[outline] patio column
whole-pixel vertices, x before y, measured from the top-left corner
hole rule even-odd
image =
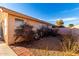
[[[2,23],[3,27],[3,36],[6,43],[7,45],[8,43],[8,13],[3,12],[3,25]]]

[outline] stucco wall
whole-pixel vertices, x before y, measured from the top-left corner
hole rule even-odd
[[[13,44],[15,42],[14,37],[14,16],[10,15],[8,15],[8,25],[9,23],[8,27],[9,25],[8,30],[8,40],[9,44]]]
[[[47,26],[47,25],[36,21],[32,20],[29,19],[27,23],[30,25],[35,26],[33,27],[39,28],[41,26]]]
[[[25,21],[23,22],[27,22],[26,23],[35,27],[38,28],[43,25],[46,26],[48,25],[46,24],[44,24],[33,20],[22,18],[9,14],[8,15],[8,44],[13,44],[17,42],[21,42],[22,41],[27,40],[29,39],[25,39],[19,38],[16,42],[15,40],[14,33],[15,35],[14,29],[15,31],[15,18],[21,19]]]
[[[8,32],[9,30],[8,35],[8,44],[14,44],[14,43],[23,41],[25,39],[17,39],[19,40],[15,41],[14,33],[15,35],[15,18],[21,19],[25,21],[26,23],[25,19],[15,16],[9,14],[8,17],[8,25],[9,23],[8,27],[9,25]]]
[[[5,44],[14,44],[15,42],[15,37],[14,38],[15,30],[14,32],[15,28],[15,18],[21,19],[25,21],[23,22],[27,22],[26,23],[35,27],[38,28],[43,25],[43,26],[47,26],[48,24],[45,23],[45,24],[41,22],[33,20],[29,18],[24,17],[26,18],[22,17],[17,16],[19,15],[19,14],[15,16],[16,15],[10,14],[8,13],[3,11],[3,12],[1,12],[0,13],[1,16],[1,13],[2,13],[2,15],[1,17],[0,15],[0,20],[3,20],[2,26],[3,28],[3,33],[5,34],[3,34],[5,42],[7,43]],[[16,42],[20,42],[26,40],[24,39],[20,39],[16,41]],[[17,14],[17,13],[16,12],[16,14]]]

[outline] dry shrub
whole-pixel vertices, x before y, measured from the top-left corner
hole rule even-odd
[[[76,38],[72,35],[72,31],[71,29],[70,34],[66,35],[65,34],[62,38],[63,41],[60,43],[62,43],[62,47],[63,51],[68,52],[70,52],[77,53],[79,49],[79,45]],[[74,33],[74,35],[75,35],[75,34]]]

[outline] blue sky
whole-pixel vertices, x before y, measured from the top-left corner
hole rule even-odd
[[[26,15],[31,16],[35,18],[39,18],[38,19],[46,21],[51,23],[54,24],[57,19],[62,19],[64,21],[65,25],[67,25],[71,23],[76,24],[74,25],[79,24],[79,4],[77,3],[12,3],[8,4],[10,3],[6,4],[8,3],[2,3],[4,4],[0,3],[0,6],[6,7],[15,11],[22,13]]]

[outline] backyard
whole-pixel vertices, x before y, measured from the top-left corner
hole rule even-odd
[[[56,23],[59,25],[61,25],[54,28],[49,28],[43,27],[38,30],[38,29],[34,31],[33,30],[34,33],[32,36],[32,30],[30,31],[29,32],[29,36],[32,37],[33,36],[33,38],[34,40],[31,39],[31,40],[28,38],[29,41],[24,41],[19,43],[15,43],[15,44],[9,46],[13,49],[13,51],[19,56],[78,56],[79,54],[79,43],[78,45],[79,41],[78,37],[79,38],[78,36],[79,34],[78,35],[79,29],[78,28],[72,27],[65,27],[61,24],[63,24],[63,21],[61,20]],[[27,31],[23,31],[25,32],[20,33],[22,37],[24,37],[26,40],[26,35],[22,35],[22,33],[27,33]],[[22,30],[26,29],[27,28],[23,28]],[[19,30],[18,28],[17,32]]]
[[[78,56],[79,54],[77,53],[78,54],[71,52],[66,51],[68,52],[66,52],[62,51],[62,47],[60,41],[58,39],[60,38],[54,37],[46,37],[48,38],[43,38],[39,40],[30,42],[23,42],[15,44],[10,46],[13,50],[18,56]]]

